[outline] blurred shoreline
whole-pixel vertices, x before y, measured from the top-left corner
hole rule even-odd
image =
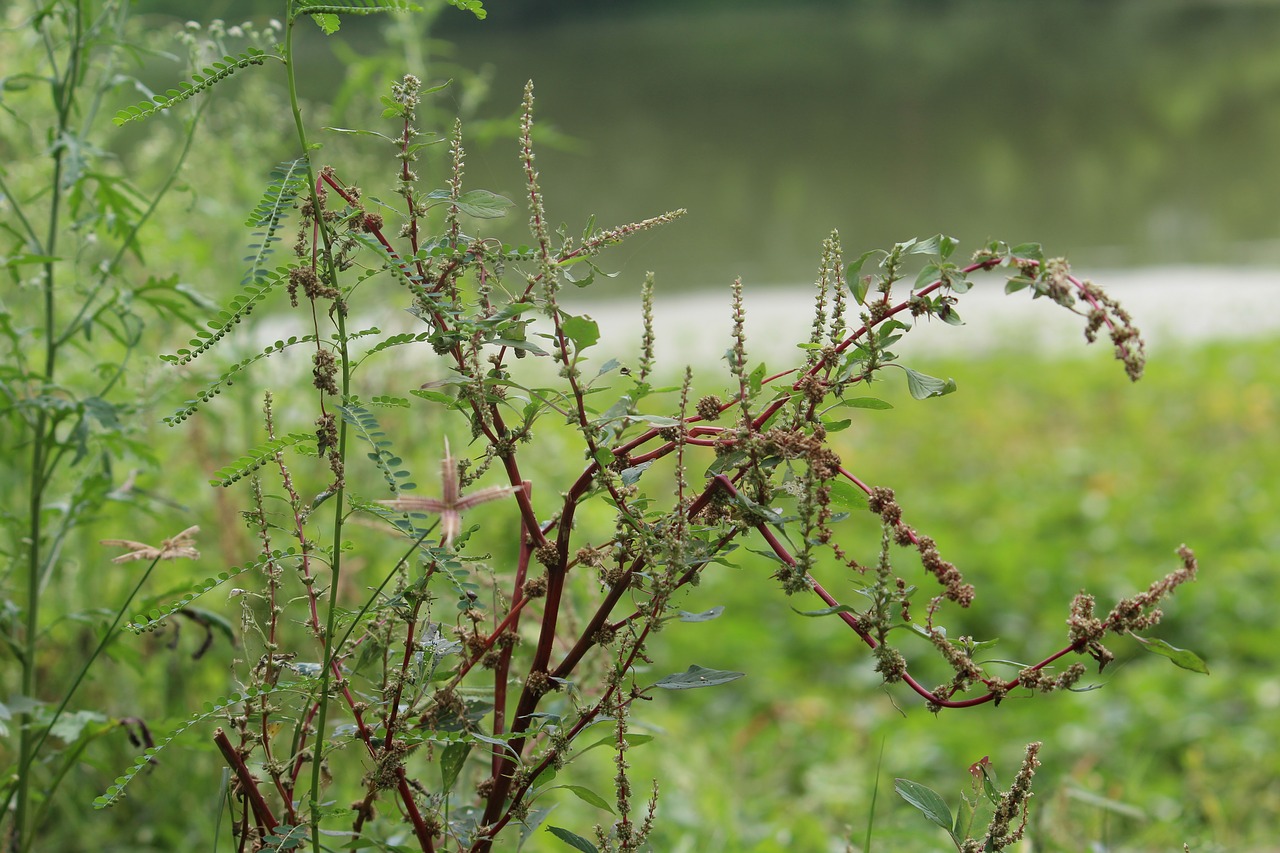
[[[1075,271],[1077,276],[1097,283],[1119,300],[1143,332],[1149,351],[1230,338],[1257,338],[1280,332],[1280,269],[1175,266],[1117,270]],[[902,352],[948,354],[1014,351],[1056,355],[1083,354],[1083,319],[1043,299],[1033,300],[1026,291],[1005,295],[1002,276],[976,275],[974,289],[960,297],[956,308],[965,325],[958,327],[927,319],[903,342]],[[659,280],[655,288],[655,328],[658,362],[670,367],[675,363],[709,364],[721,358],[730,343],[730,288],[682,293],[665,292]],[[788,286],[744,286],[747,346],[751,359],[773,359],[793,353],[796,342],[807,340],[813,316],[813,284]],[[587,313],[601,325],[601,345],[613,355],[632,356],[639,351],[641,331],[640,299],[574,300],[562,290],[562,302],[568,311]]]

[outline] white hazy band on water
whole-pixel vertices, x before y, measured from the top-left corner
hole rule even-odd
[[[1103,287],[1128,310],[1147,341],[1149,350],[1217,339],[1267,336],[1280,331],[1280,270],[1178,266],[1079,274]],[[1053,353],[1088,352],[1082,347],[1084,320],[1042,298],[1034,301],[1026,290],[1006,295],[999,275],[976,275],[974,289],[960,297],[956,308],[965,325],[958,327],[925,318],[903,344],[908,351],[935,353],[977,353],[1006,348]],[[731,342],[730,289],[676,293],[655,284],[654,322],[658,364],[705,364],[722,357]],[[813,285],[744,287],[747,345],[751,361],[785,357],[795,352],[795,343],[808,340],[813,316]],[[569,312],[589,314],[601,326],[600,348],[609,354],[632,359],[638,354],[641,334],[639,298],[602,301],[573,300],[569,289],[561,290],[561,303]],[[845,322],[857,325],[853,314]]]

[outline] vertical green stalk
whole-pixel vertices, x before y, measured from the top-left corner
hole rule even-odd
[[[320,793],[329,693],[336,647],[333,641],[336,622],[338,588],[341,575],[343,514],[345,484],[343,477],[338,475],[333,499],[334,513],[330,582],[326,618],[319,699],[320,703],[313,742],[312,774],[309,807],[312,848],[315,853],[320,853]],[[337,270],[333,262],[331,235],[323,219],[316,186],[316,175],[297,94],[293,41],[296,18],[290,9],[286,21],[284,52],[291,109],[299,142],[307,159],[308,185],[318,230],[325,246],[321,255],[326,274],[336,287]],[[349,397],[350,367],[344,311],[333,311],[337,328],[342,398],[344,402]],[[338,421],[338,457],[344,461],[347,438],[347,422],[341,417]]]
[[[44,554],[41,545],[44,498],[50,472],[45,472],[55,425],[46,408],[39,406],[37,413],[31,450],[27,573],[24,629],[22,651],[22,695],[33,702],[38,690],[37,666],[40,616],[40,593]],[[27,846],[27,820],[30,812],[31,766],[37,745],[34,714],[25,709],[19,717],[19,767],[28,768],[17,780],[16,804],[11,837],[12,850],[24,850]],[[81,68],[83,11],[81,3],[77,1],[73,13],[73,32],[65,74],[59,79],[56,75],[56,63],[52,63],[55,75],[50,84],[57,119],[55,139],[60,142],[67,131]],[[53,385],[56,371],[58,344],[55,261],[45,261],[42,288],[45,353],[42,383],[46,388]],[[55,144],[51,153],[53,168],[47,235],[39,254],[53,258],[56,253],[62,196],[64,145]]]

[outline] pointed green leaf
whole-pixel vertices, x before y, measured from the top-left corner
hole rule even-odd
[[[1192,651],[1178,648],[1158,638],[1145,638],[1134,635],[1134,639],[1138,640],[1148,651],[1167,658],[1180,668],[1209,675],[1209,670],[1205,661]]]
[[[483,189],[477,189],[462,193],[454,203],[461,212],[475,218],[484,219],[492,219],[504,217],[509,209],[514,206],[513,202],[504,197]]]
[[[634,485],[648,468],[653,464],[653,459],[640,464],[623,470],[620,475],[621,482],[625,486]]]
[[[664,416],[641,414],[629,415],[626,416],[626,420],[633,422],[641,422],[660,427],[670,427],[679,426],[681,422],[678,419]]]
[[[847,280],[854,299],[859,305],[864,305],[871,281],[870,276],[861,276],[860,271],[867,260],[879,250],[872,249],[865,252],[858,258],[849,264],[847,268]]]
[[[683,622],[702,622],[709,621],[718,617],[724,612],[724,606],[717,606],[699,613],[693,613],[685,611],[680,611],[678,619]]]
[[[931,263],[925,265],[918,274],[914,283],[913,289],[919,289],[927,286],[940,278],[940,268],[935,264]]]
[[[654,687],[673,690],[692,689],[715,686],[733,681],[744,677],[745,673],[710,669],[695,665],[691,665],[685,672],[668,675],[657,682]]]
[[[844,509],[853,509],[858,510],[865,509],[867,505],[867,494],[847,480],[839,479],[829,482],[831,502]]]
[[[842,613],[848,613],[855,614],[858,612],[852,607],[845,604],[841,604],[810,611],[803,611],[796,608],[791,608],[798,614],[809,617],[820,617]]]
[[[859,397],[840,401],[841,404],[849,407],[876,410],[886,410],[894,408],[892,404],[882,399],[871,397]]]
[[[895,791],[905,800],[932,822],[952,833],[953,820],[949,809],[944,800],[933,790],[921,784],[906,779],[898,778],[895,782]]]
[[[954,380],[949,378],[944,380],[924,374],[909,368],[903,367],[907,374],[909,390],[913,398],[920,400],[947,395],[957,390],[957,386]]]
[[[566,829],[559,827],[551,826],[547,826],[546,830],[553,835],[571,847],[584,853],[599,853],[598,848],[588,840]]]
[[[565,785],[560,786],[574,793],[578,798],[591,805],[597,808],[607,811],[612,814],[614,813],[613,807],[600,795],[590,789],[583,786],[575,785]]]
[[[469,742],[458,741],[450,744],[444,748],[440,756],[440,765],[442,780],[442,791],[447,792],[451,790],[457,779],[466,761],[472,746]]]

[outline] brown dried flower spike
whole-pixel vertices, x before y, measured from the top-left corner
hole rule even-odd
[[[201,556],[194,546],[194,535],[199,532],[199,526],[192,526],[174,536],[164,540],[158,548],[147,544],[130,540],[112,539],[100,540],[100,545],[128,548],[130,552],[113,558],[112,562],[117,564],[136,560],[152,560],[186,558],[197,559]]]
[[[449,443],[445,438],[445,452],[441,465],[442,498],[408,497],[378,501],[379,505],[406,512],[430,512],[440,515],[442,532],[441,540],[444,547],[451,547],[453,540],[461,530],[461,513],[482,503],[503,497],[518,490],[519,486],[490,486],[461,496],[456,461],[451,455]]]

